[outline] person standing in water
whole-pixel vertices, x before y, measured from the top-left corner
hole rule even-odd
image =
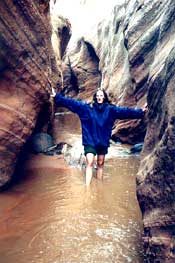
[[[108,97],[105,91],[101,89],[97,89],[97,90],[93,96],[93,102],[91,103],[66,97],[65,97],[59,93],[56,94],[54,90],[52,95],[57,106],[61,106],[65,107],[79,116],[81,122],[82,132],[82,143],[84,147],[84,152],[86,159],[86,177],[85,181],[87,186],[90,185],[93,174],[93,166],[96,154],[97,156],[97,179],[103,180],[103,171],[105,156],[108,152],[108,148],[110,144],[111,133],[113,125],[116,119],[139,119],[144,117],[145,110],[139,109],[134,109],[126,107],[120,107],[110,104]]]

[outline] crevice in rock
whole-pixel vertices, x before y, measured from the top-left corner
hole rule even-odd
[[[115,33],[113,34],[117,34],[118,33],[121,22],[120,20],[118,21],[116,21],[115,29]]]
[[[97,62],[98,64],[100,60],[99,59],[99,58],[96,53],[94,48],[93,47],[89,42],[85,41],[84,40],[85,45],[86,43],[87,49],[92,60]]]

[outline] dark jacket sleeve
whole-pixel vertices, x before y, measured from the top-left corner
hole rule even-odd
[[[62,96],[59,92],[58,95],[57,93],[54,99],[57,106],[61,106],[64,107],[77,114],[80,116],[82,115],[85,110],[86,103],[85,102],[70,98]]]
[[[124,107],[112,106],[112,114],[114,119],[140,119],[144,117],[144,111],[141,109],[135,109],[127,107]]]

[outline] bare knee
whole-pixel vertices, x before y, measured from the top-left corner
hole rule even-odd
[[[87,162],[87,167],[88,167],[92,168],[93,166],[93,161],[89,162]]]
[[[104,167],[104,163],[98,163],[97,166],[99,168],[103,168]]]
[[[94,155],[90,153],[89,152],[86,156],[86,166],[90,168],[93,168],[94,160]]]
[[[104,164],[104,159],[99,159],[101,160],[97,160],[97,165],[99,168],[103,168]]]

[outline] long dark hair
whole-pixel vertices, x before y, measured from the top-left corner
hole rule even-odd
[[[93,102],[97,103],[97,99],[96,96],[98,91],[101,90],[102,91],[104,95],[104,99],[103,103],[110,103],[110,101],[106,92],[105,91],[105,90],[98,88],[96,92],[94,93],[93,98]]]

